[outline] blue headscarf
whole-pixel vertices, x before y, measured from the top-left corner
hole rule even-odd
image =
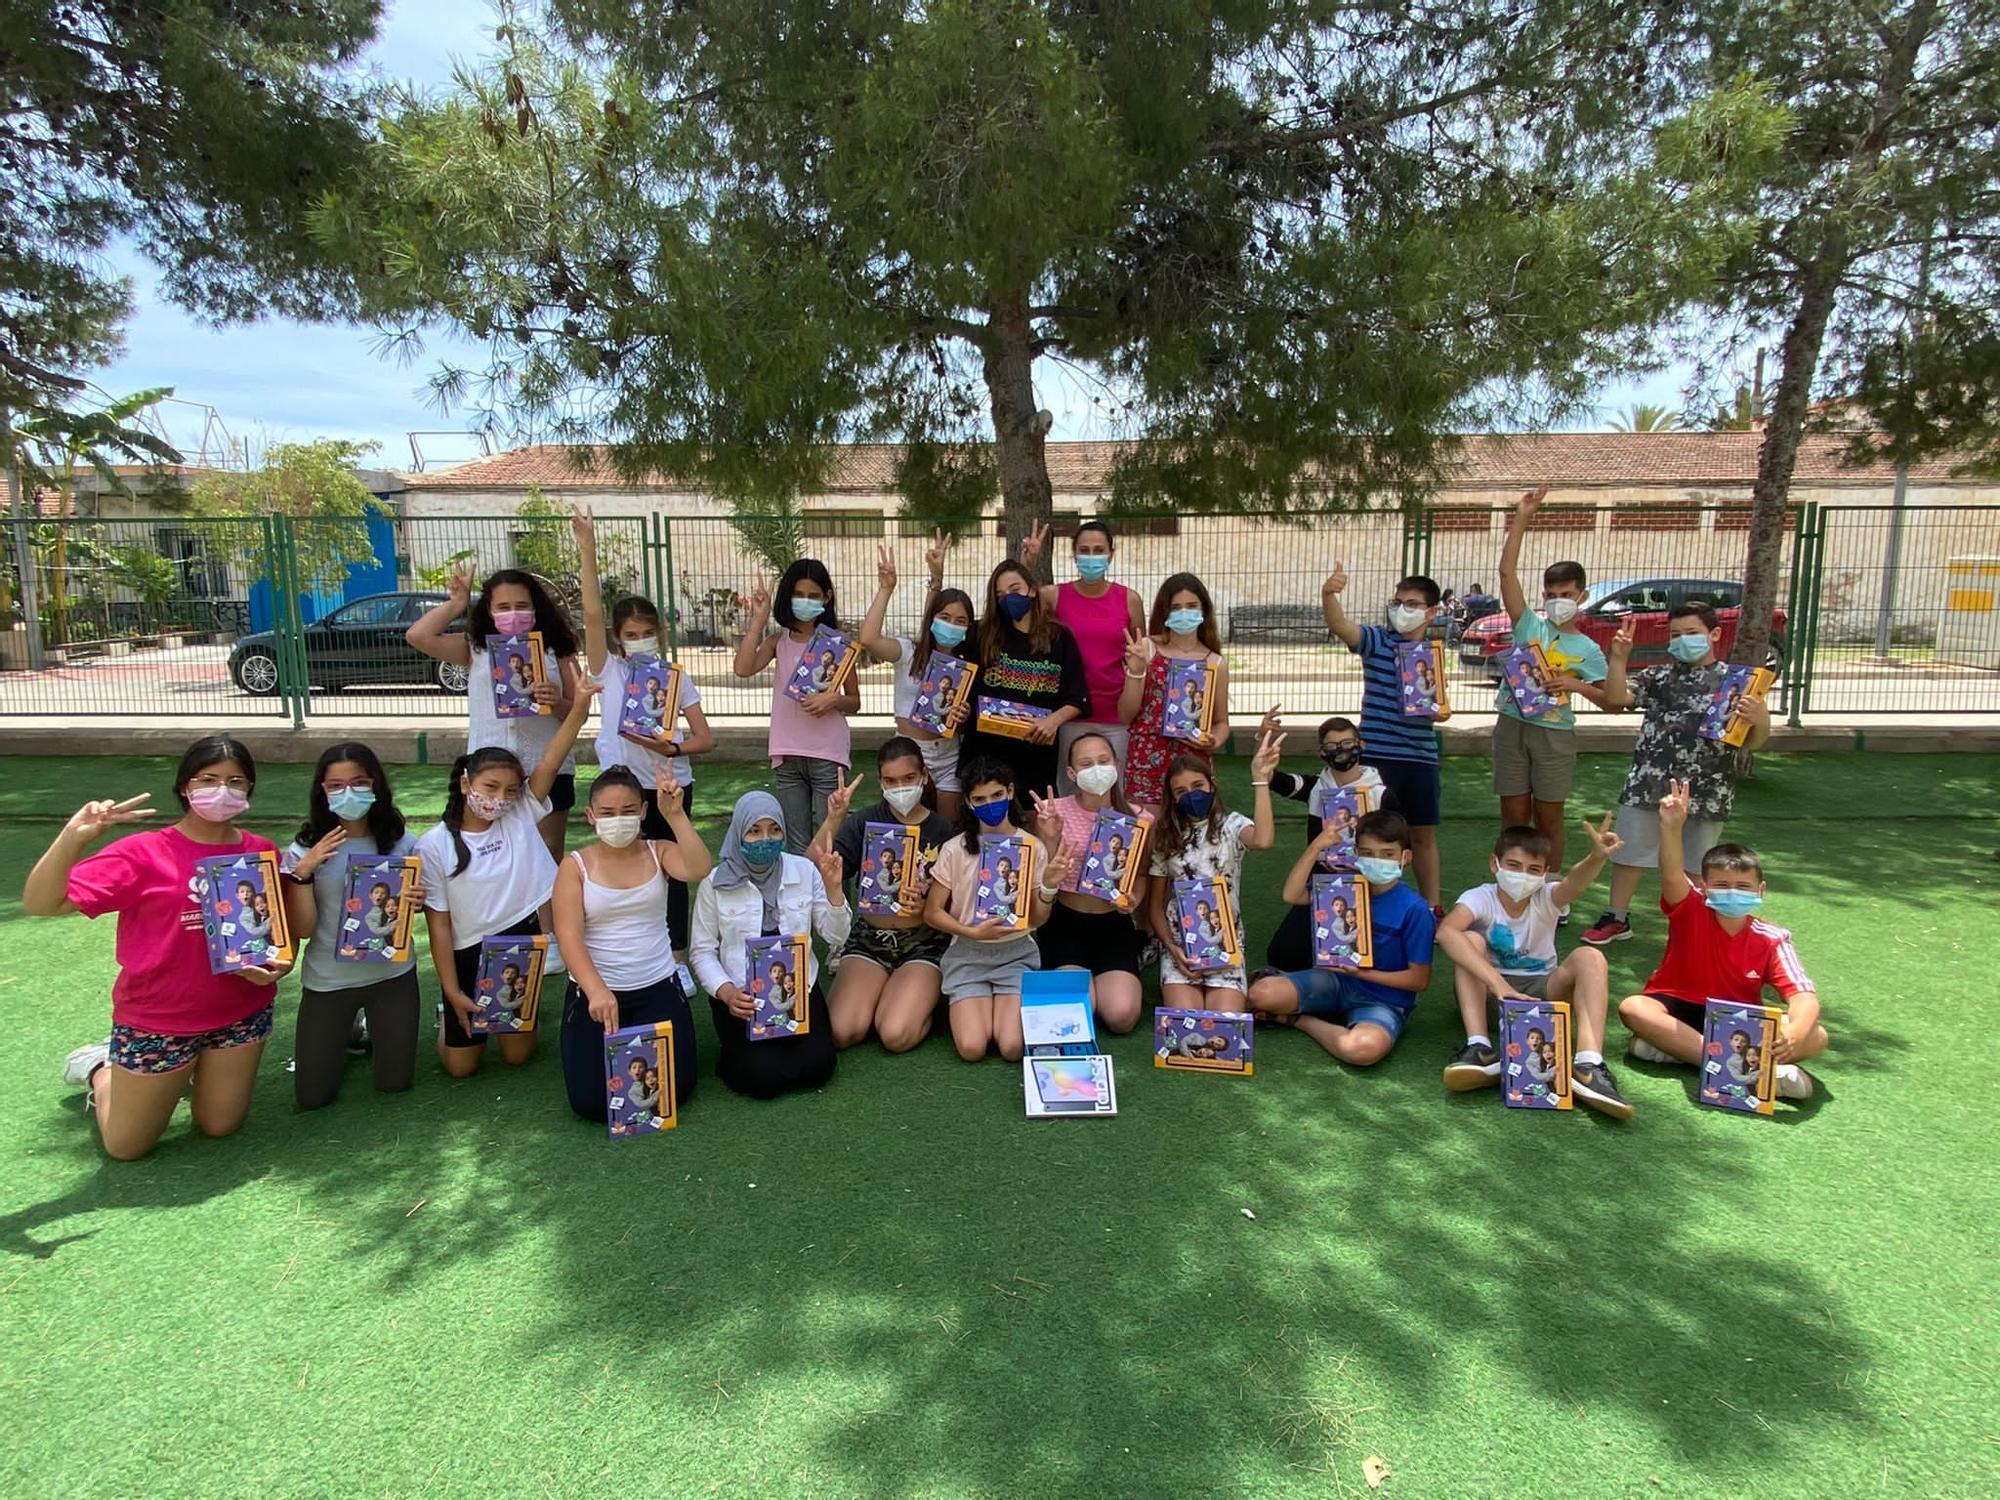
[[[744,793],[735,806],[721,847],[720,862],[709,879],[717,890],[748,883],[756,887],[762,899],[765,931],[773,930],[778,920],[777,902],[783,875],[783,855],[760,872],[743,858],[741,847],[747,830],[761,819],[772,819],[783,830],[785,826],[783,809],[774,795],[761,789]]]

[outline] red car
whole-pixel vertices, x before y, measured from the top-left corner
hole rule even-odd
[[[1688,578],[1617,579],[1590,587],[1577,618],[1578,628],[1608,653],[1612,639],[1622,623],[1630,619],[1635,636],[1630,662],[1634,668],[1671,660],[1666,648],[1670,610],[1690,600],[1704,600],[1716,609],[1722,635],[1718,655],[1726,659],[1735,643],[1743,586],[1738,581]],[[1497,675],[1494,659],[1512,644],[1512,616],[1502,611],[1482,617],[1465,627],[1458,646],[1461,663]],[[1786,615],[1781,608],[1773,614],[1771,665],[1783,662]]]

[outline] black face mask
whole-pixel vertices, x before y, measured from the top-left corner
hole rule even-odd
[[[1320,756],[1327,766],[1335,770],[1344,770],[1352,768],[1359,763],[1363,751],[1359,745],[1344,745],[1331,749],[1323,749]]]

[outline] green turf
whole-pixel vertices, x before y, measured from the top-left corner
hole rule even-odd
[[[1821,1101],[1766,1122],[1698,1110],[1682,1072],[1624,1066],[1634,1121],[1507,1112],[1495,1093],[1447,1097],[1437,1074],[1454,1035],[1445,965],[1396,1054],[1371,1073],[1346,1072],[1295,1032],[1263,1034],[1252,1080],[1155,1073],[1142,1036],[1114,1041],[1123,1113],[1110,1122],[1026,1122],[1014,1068],[960,1065],[941,1039],[902,1059],[851,1051],[823,1094],[747,1104],[706,1078],[675,1135],[616,1147],[566,1112],[554,1055],[454,1084],[426,1057],[413,1093],[378,1099],[358,1062],[336,1107],[301,1117],[290,1105],[288,1002],[245,1130],[221,1143],[190,1138],[183,1116],[151,1160],[108,1164],[57,1071],[68,1047],[105,1031],[111,924],[29,923],[1,904],[0,1127],[9,1143],[0,1201],[0,1383],[11,1419],[0,1482],[6,1496],[1330,1495],[1363,1490],[1362,1459],[1388,1461],[1387,1495],[1990,1495],[2000,1490],[1994,1304],[1990,971],[2000,766],[1974,757],[1767,757],[1732,826],[1773,862],[1772,917],[1794,927],[1833,1032]],[[18,875],[76,801],[167,783],[162,763],[9,761],[0,795],[0,863]],[[1491,810],[1481,761],[1448,767],[1448,889],[1474,879]],[[1272,894],[1301,834],[1291,820],[1246,877],[1254,951],[1278,918]],[[1661,920],[1642,913],[1638,940],[1611,951],[1616,985],[1635,985],[1657,953]],[[259,815],[300,806],[301,768],[274,768],[258,794]],[[704,771],[705,828],[755,768]],[[1616,790],[1617,761],[1585,766],[1589,807]],[[409,804],[436,806],[436,773],[402,772]]]

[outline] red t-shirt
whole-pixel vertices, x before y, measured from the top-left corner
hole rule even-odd
[[[1706,905],[1701,888],[1690,881],[1690,890],[1675,907],[1662,898],[1661,907],[1669,922],[1668,942],[1661,963],[1643,988],[1647,992],[1699,1004],[1713,998],[1744,1004],[1760,1004],[1767,983],[1786,999],[1815,987],[1803,969],[1788,931],[1753,917],[1740,932],[1731,935]]]
[[[274,849],[272,842],[244,831],[234,846],[195,843],[176,828],[168,827],[125,836],[79,862],[70,872],[68,900],[89,918],[119,912],[116,936],[117,977],[112,994],[114,1023],[145,1031],[186,1036],[231,1026],[270,1005],[275,991],[237,975],[213,975],[195,886],[196,862],[210,856]]]

